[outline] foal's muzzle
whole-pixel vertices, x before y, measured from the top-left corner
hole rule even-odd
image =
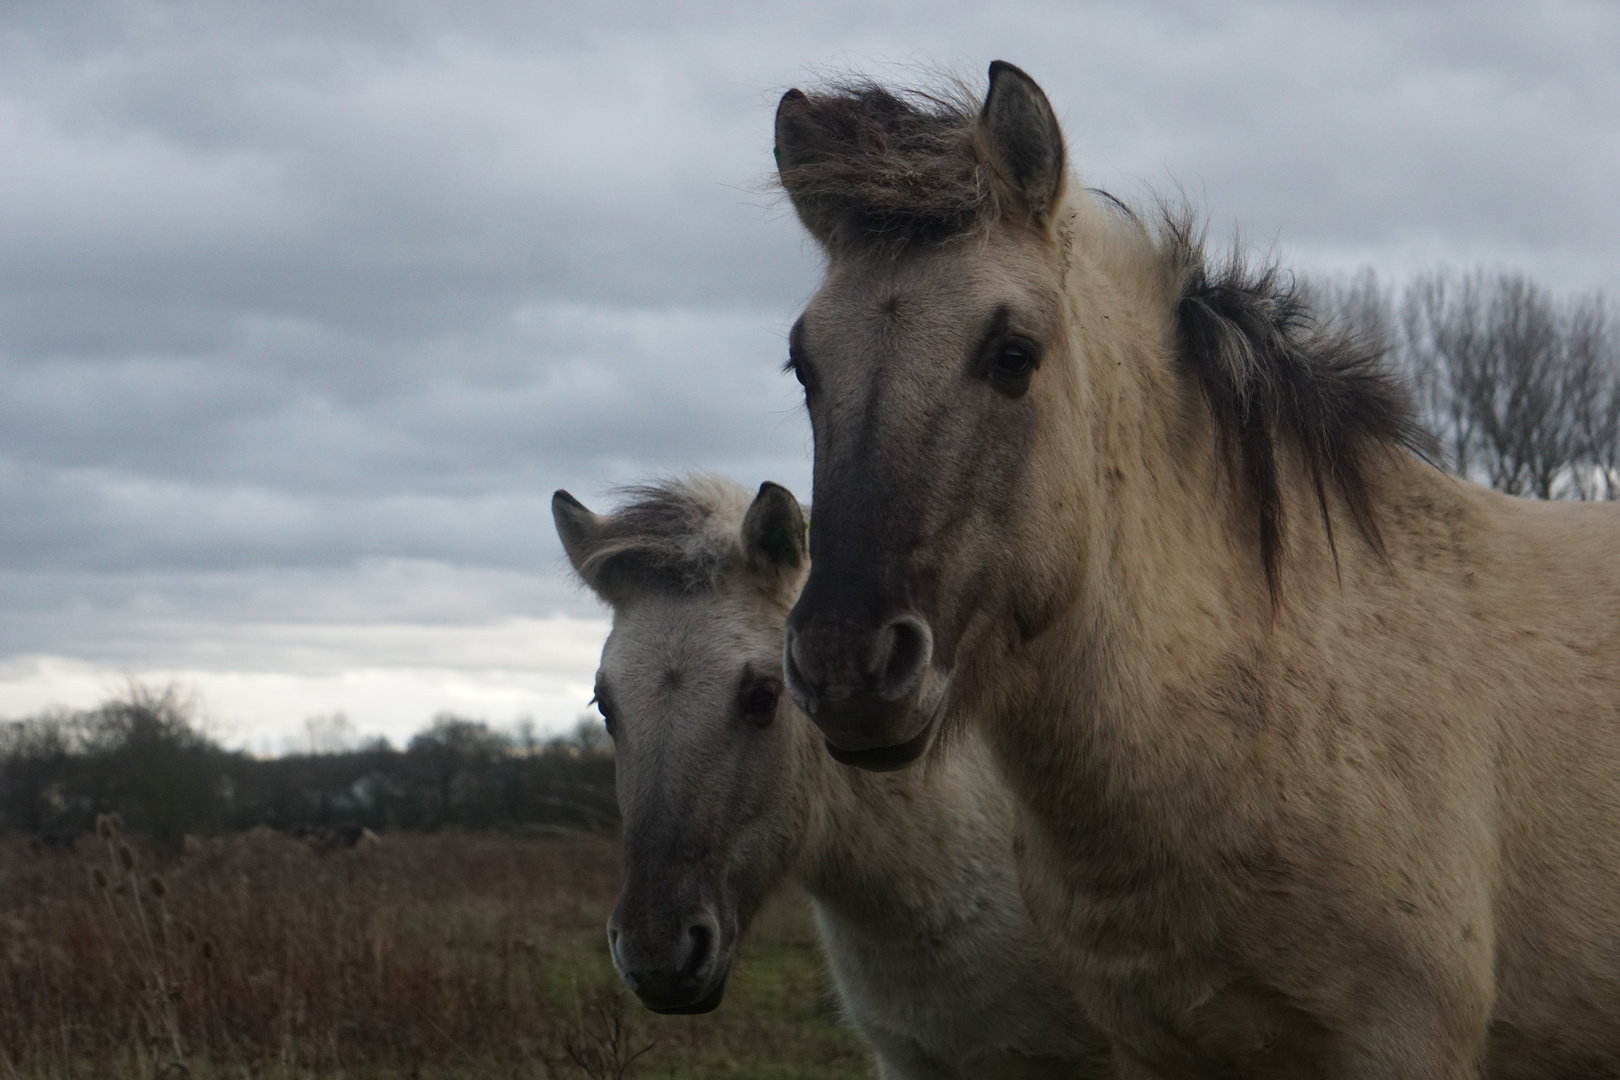
[[[731,964],[723,954],[718,921],[705,909],[690,916],[679,934],[657,934],[622,923],[617,912],[609,924],[608,935],[612,960],[622,979],[650,1011],[668,1014],[709,1013],[722,1002]]]

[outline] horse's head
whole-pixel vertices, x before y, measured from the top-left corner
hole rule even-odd
[[[962,642],[988,631],[986,613],[1033,630],[1048,606],[1042,544],[1025,542],[1067,493],[1040,470],[1039,442],[1077,438],[1059,425],[1074,412],[1064,278],[1069,239],[1059,220],[1066,173],[1063,139],[1046,96],[1021,70],[997,62],[982,109],[937,98],[902,98],[875,86],[855,85],[812,97],[792,90],[780,102],[775,130],[781,182],[829,259],[825,282],[790,333],[790,366],[802,384],[814,434],[817,511],[809,529],[814,568],[789,621],[785,669],[791,695],[813,716],[839,761],[876,769],[906,766],[927,750]]]
[[[633,501],[613,516],[597,516],[561,490],[553,497],[554,520],[571,563],[585,583],[612,606],[614,617],[597,676],[596,697],[614,743],[618,799],[624,823],[625,877],[608,929],[612,956],[619,973],[649,1009],[671,1013],[707,1012],[720,1004],[738,942],[763,900],[789,869],[803,834],[805,799],[797,755],[805,744],[783,712],[781,662],[784,621],[806,567],[803,511],[788,490],[767,482],[753,501],[732,484],[704,480],[635,490]]]
[[[1260,635],[1283,597],[1285,523],[1320,514],[1321,533],[1295,532],[1287,553],[1297,576],[1339,572],[1331,512],[1342,505],[1373,552],[1381,549],[1373,495],[1388,450],[1426,444],[1377,338],[1317,317],[1274,265],[1251,271],[1239,257],[1212,268],[1192,218],[1170,211],[1149,225],[1106,195],[1067,198],[1064,139],[1044,93],[1019,69],[996,62],[982,107],[857,83],[812,96],[790,90],[778,107],[776,134],[781,183],[827,256],[826,280],[791,333],[790,364],[803,384],[815,440],[813,570],[789,621],[785,668],[789,691],[812,715],[839,761],[876,769],[901,767],[926,751],[948,700],[957,716],[989,703],[1004,716],[1023,707],[1007,696],[1041,677],[997,678],[1032,655],[1020,647],[1065,615],[1078,618],[1101,656],[1128,633],[1151,655],[1191,657],[1209,641],[1203,627],[1241,624]]]

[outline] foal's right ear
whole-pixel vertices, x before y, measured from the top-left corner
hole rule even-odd
[[[773,576],[801,568],[807,559],[806,522],[801,506],[791,492],[783,486],[768,481],[762,484],[742,523],[742,541],[751,566],[758,572]]]
[[[599,593],[601,589],[586,571],[589,555],[601,535],[604,519],[592,512],[565,490],[558,489],[553,495],[552,510],[556,530],[572,566],[586,584]]]

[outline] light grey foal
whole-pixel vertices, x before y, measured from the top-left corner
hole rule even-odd
[[[810,892],[844,1012],[873,1047],[884,1080],[1107,1077],[1106,1045],[1084,1019],[1021,900],[1013,861],[1014,805],[973,737],[938,750],[926,769],[878,775],[831,761],[816,729],[782,692],[781,659],[785,620],[808,570],[803,511],[786,488],[765,483],[756,498],[727,481],[703,478],[634,490],[629,503],[612,516],[595,515],[563,491],[552,502],[557,529],[579,576],[613,608],[614,619],[597,678],[597,698],[615,742],[619,799],[625,826],[626,880],[608,932],[617,969],[649,1008],[663,1012],[702,1012],[719,1005],[740,938],[766,897],[791,878]]]

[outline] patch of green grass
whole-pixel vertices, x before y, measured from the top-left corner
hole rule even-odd
[[[808,901],[799,894],[779,896],[762,914],[741,953],[723,1003],[714,1013],[698,1016],[660,1016],[645,1011],[630,998],[626,1014],[636,1046],[652,1045],[628,1073],[640,1080],[865,1080],[872,1075],[868,1050],[851,1029],[839,1021],[824,974]],[[582,988],[617,986],[602,932],[552,942],[550,984],[562,990],[563,1000],[577,1001]]]

